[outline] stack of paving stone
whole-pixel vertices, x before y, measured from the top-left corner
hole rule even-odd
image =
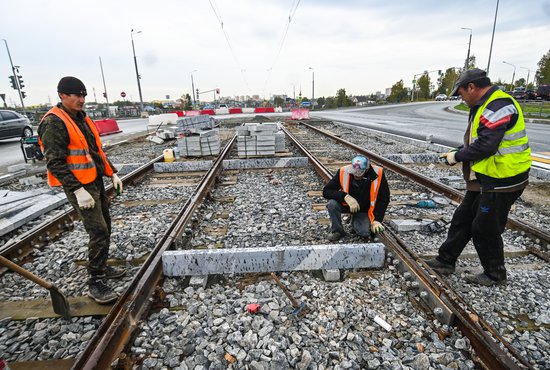
[[[180,155],[186,157],[196,157],[214,155],[218,155],[220,150],[219,131],[218,129],[213,129],[209,130],[199,130],[198,132],[177,138]]]
[[[241,156],[274,155],[276,151],[277,123],[247,123],[243,126],[237,127],[238,137],[237,136],[238,151],[238,155]],[[283,137],[283,151],[284,149],[284,135]],[[278,149],[281,145],[279,143]]]
[[[202,130],[207,130],[212,129],[215,125],[215,120],[208,115],[196,115],[198,116],[182,117],[178,118],[177,123],[177,127],[176,132],[177,134],[198,133]]]

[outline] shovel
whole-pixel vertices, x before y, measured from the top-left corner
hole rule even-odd
[[[69,304],[65,296],[52,283],[42,279],[2,256],[0,256],[0,264],[5,266],[24,277],[45,288],[49,290],[52,302],[53,310],[55,313],[65,318],[66,319],[70,319],[71,317]]]

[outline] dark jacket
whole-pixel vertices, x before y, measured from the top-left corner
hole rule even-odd
[[[529,171],[507,178],[495,178],[477,173],[476,174],[477,181],[470,181],[471,166],[470,162],[480,160],[494,155],[497,151],[506,131],[512,128],[516,124],[519,113],[515,107],[512,99],[497,99],[491,102],[482,114],[477,132],[478,138],[470,145],[468,145],[472,122],[478,110],[499,87],[492,86],[474,106],[470,108],[469,119],[469,125],[464,137],[464,146],[460,147],[455,156],[456,161],[463,162],[463,172],[467,185],[467,190],[479,191],[480,187],[484,191],[490,191],[513,192],[524,188],[528,185]],[[484,115],[486,112],[488,116],[495,117],[493,122]],[[507,113],[498,114],[499,111]]]
[[[360,206],[360,212],[367,213],[370,206],[370,194],[371,182],[378,177],[372,166],[371,166],[362,179],[357,180],[352,176],[349,189],[349,195],[356,199]],[[376,221],[382,222],[386,211],[390,201],[390,192],[388,183],[384,172],[383,173],[377,198],[374,211],[374,216]],[[327,199],[333,199],[343,204],[346,193],[342,191],[339,178],[340,174],[340,168],[323,189],[323,197]],[[349,206],[343,207],[349,214]]]
[[[63,187],[70,191],[74,191],[82,186],[67,166],[68,147],[70,140],[68,132],[64,122],[60,118],[52,114],[43,119],[38,128],[38,134],[44,146],[48,170],[62,183]],[[105,168],[96,144],[95,138],[85,121],[86,113],[82,111],[74,115],[67,113],[82,132],[85,137],[90,150],[90,154],[96,166],[98,177],[104,176]],[[115,173],[116,169],[108,159],[107,159]],[[61,109],[65,110],[60,102],[57,106]]]

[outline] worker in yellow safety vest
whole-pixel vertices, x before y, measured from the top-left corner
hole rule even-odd
[[[466,182],[466,193],[462,202],[454,213],[446,239],[439,249],[438,256],[425,262],[439,274],[449,274],[454,272],[457,259],[471,238],[475,247],[483,269],[481,273],[466,275],[466,281],[476,284],[490,286],[506,282],[507,276],[504,261],[504,247],[502,237],[510,210],[513,204],[521,195],[528,183],[531,162],[529,142],[521,107],[513,97],[493,86],[485,71],[475,68],[462,72],[455,84],[451,96],[460,95],[470,108],[468,125],[464,138],[464,145],[441,155],[442,161],[451,166],[462,161],[463,176]]]
[[[331,223],[330,233],[328,237],[329,241],[337,241],[346,235],[342,220],[341,213],[352,213],[352,230],[361,237],[369,237],[373,234],[377,234],[384,231],[382,222],[390,200],[390,191],[382,166],[371,166],[368,158],[362,155],[354,157],[349,165],[341,167],[323,189],[323,195],[328,201],[327,207]]]

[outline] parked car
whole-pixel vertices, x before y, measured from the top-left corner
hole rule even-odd
[[[0,110],[0,139],[6,139],[20,137],[29,137],[33,136],[33,132],[31,124],[28,118],[14,111],[8,110]]]
[[[541,100],[550,100],[550,84],[542,84],[544,85],[539,85],[535,94],[535,98]]]
[[[436,101],[446,101],[448,99],[447,95],[443,94],[438,94],[435,98]]]
[[[521,100],[522,99],[526,99],[526,92],[525,87],[517,87],[517,88],[513,90],[512,95],[515,99]]]

